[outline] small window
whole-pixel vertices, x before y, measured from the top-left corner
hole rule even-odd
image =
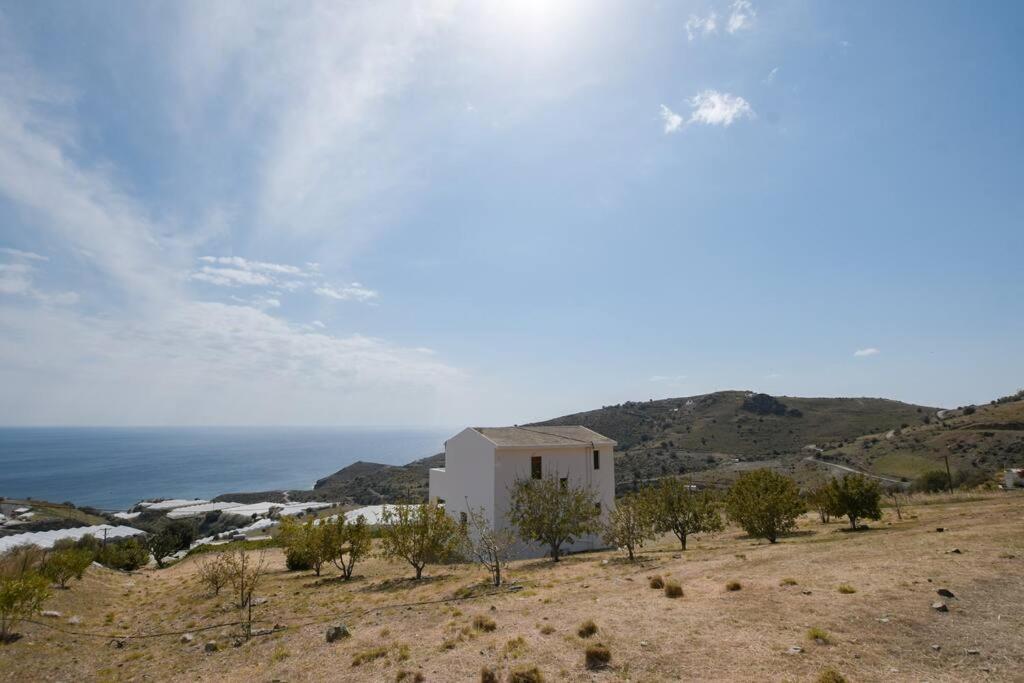
[[[600,470],[600,454],[599,450],[593,450],[593,470]]]
[[[565,490],[566,489],[568,488],[568,479],[566,478],[560,478],[560,481],[559,481],[561,489]]]
[[[531,475],[532,479],[542,479],[542,460],[541,456],[531,456]]]

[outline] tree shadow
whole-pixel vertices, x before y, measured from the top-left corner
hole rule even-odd
[[[368,583],[359,588],[360,592],[392,593],[407,590],[414,588],[429,586],[443,582],[452,576],[449,574],[434,575],[426,576],[420,579],[416,579],[412,577],[400,577],[385,579],[380,581]]]

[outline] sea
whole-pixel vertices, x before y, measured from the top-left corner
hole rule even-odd
[[[73,503],[108,510],[124,510],[140,500],[151,498],[210,498],[223,493],[312,488],[315,481],[359,460],[399,465],[443,451],[443,441],[456,432],[450,429],[267,427],[225,427],[47,428],[0,428],[0,496]]]

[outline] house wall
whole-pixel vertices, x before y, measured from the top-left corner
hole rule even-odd
[[[458,521],[460,512],[482,507],[487,511],[489,521],[493,524],[493,508],[495,447],[493,443],[472,429],[466,429],[446,441],[444,473],[434,469],[430,471],[429,494],[431,500],[444,499],[447,513]]]
[[[605,520],[609,511],[614,505],[614,471],[613,448],[609,445],[595,448],[588,445],[579,448],[539,449],[498,449],[495,461],[493,491],[494,509],[498,528],[508,527],[507,516],[510,505],[510,494],[517,480],[531,478],[531,457],[541,456],[543,476],[567,477],[571,486],[591,488],[602,505],[601,520]],[[575,551],[595,549],[605,547],[597,534],[578,539],[570,546],[563,547],[562,551]],[[533,544],[522,544],[515,552],[520,557],[539,557],[547,554],[550,549]],[[593,450],[600,450],[600,469],[593,470]]]

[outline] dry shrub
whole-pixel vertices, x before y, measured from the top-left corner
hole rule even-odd
[[[518,637],[508,640],[504,647],[504,653],[506,657],[513,658],[517,658],[523,654],[527,648],[526,640],[521,636],[516,636]]]
[[[847,683],[847,679],[834,669],[830,668],[821,672],[817,680],[818,683]]]
[[[354,667],[364,664],[386,656],[387,652],[387,647],[376,647],[357,653],[353,656],[352,665]]]
[[[848,584],[840,584],[837,589],[839,593],[844,594],[851,594],[856,593],[856,589]]]
[[[649,587],[653,589],[661,590],[664,586],[664,580],[660,575],[656,575],[649,579]]]
[[[742,586],[740,582],[736,581],[729,581],[726,585],[726,590],[732,592],[741,590]]]
[[[409,680],[412,683],[422,683],[426,680],[424,674],[420,671],[414,671],[403,669],[396,674],[396,683],[402,683]]]
[[[480,679],[481,683],[499,683],[499,679],[498,676],[494,670],[485,666],[481,668]]]
[[[611,659],[611,654],[609,648],[600,643],[596,643],[587,647],[585,651],[585,661],[587,669],[595,669],[607,666]]]
[[[544,679],[539,669],[535,666],[523,666],[513,669],[510,673],[508,679],[508,683],[543,683]]]
[[[548,624],[541,627],[540,632],[545,635],[549,635],[555,631],[555,628]]]
[[[497,627],[496,622],[492,619],[483,615],[477,615],[473,620],[472,624],[474,629],[484,632],[491,632],[495,631]]]
[[[597,633],[599,629],[593,620],[588,619],[579,626],[577,633],[581,638],[587,638]]]
[[[831,644],[831,638],[828,632],[818,627],[812,627],[807,632],[807,638],[819,644]]]
[[[665,595],[670,598],[679,598],[683,596],[683,590],[681,586],[677,581],[670,580],[665,583],[664,589]]]
[[[786,577],[788,578],[783,578],[780,582],[779,586],[794,586],[799,584],[794,578]]]

